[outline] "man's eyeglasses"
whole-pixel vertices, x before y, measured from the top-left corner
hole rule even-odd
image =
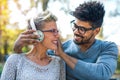
[[[92,28],[86,28],[82,26],[77,26],[79,25],[75,24],[75,20],[73,20],[69,23],[71,23],[71,26],[74,32],[76,29],[77,29],[79,33],[84,34],[88,31],[90,30],[94,30],[94,28],[90,27]]]
[[[55,35],[56,35],[60,32],[56,29],[51,29],[49,30],[42,30],[42,32],[50,32],[54,34]]]

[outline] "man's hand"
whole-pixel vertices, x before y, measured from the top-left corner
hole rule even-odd
[[[73,57],[70,56],[63,51],[62,45],[59,39],[58,41],[58,47],[56,51],[55,49],[55,54],[63,59],[68,66],[72,68],[70,69],[74,69],[77,62],[77,59]]]
[[[13,48],[16,53],[21,53],[22,52],[22,48],[27,45],[33,45],[38,43],[40,41],[37,40],[40,36],[32,33],[36,31],[34,30],[27,30],[23,32],[22,32],[19,36],[15,42],[14,47],[15,48]]]
[[[62,44],[59,38],[57,46],[57,50],[55,50],[55,54],[58,56],[59,56],[63,53]]]

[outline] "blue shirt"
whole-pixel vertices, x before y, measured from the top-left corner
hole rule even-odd
[[[114,73],[116,69],[117,65],[118,51],[117,45],[115,43],[106,41],[96,40],[92,46],[87,50],[84,52],[81,51],[80,47],[73,42],[73,40],[69,40],[65,42],[64,41],[63,46],[64,52],[70,56],[74,57],[75,58],[79,60],[77,62],[74,69],[72,69],[68,66],[66,64],[66,73],[67,79],[65,80],[109,80]]]

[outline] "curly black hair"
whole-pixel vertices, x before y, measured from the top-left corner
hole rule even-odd
[[[95,28],[101,27],[102,23],[103,23],[103,19],[105,12],[103,4],[99,2],[95,1],[91,1],[87,2],[83,2],[85,3],[79,5],[75,10],[74,12],[73,10],[73,16],[80,20],[89,22],[92,27]]]

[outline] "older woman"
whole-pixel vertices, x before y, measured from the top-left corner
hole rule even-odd
[[[35,18],[30,20],[29,24],[32,29],[36,30],[37,35],[41,36],[38,39],[38,44],[33,44],[33,48],[26,54],[12,54],[8,59],[5,64],[1,77],[1,80],[65,80],[65,73],[64,64],[62,60],[58,57],[57,56],[53,56],[47,55],[47,50],[49,49],[56,50],[57,48],[57,44],[59,36],[59,35],[56,23],[57,18],[54,15],[47,11],[41,14]],[[32,35],[31,36],[32,38]],[[24,39],[24,36],[23,37]]]

